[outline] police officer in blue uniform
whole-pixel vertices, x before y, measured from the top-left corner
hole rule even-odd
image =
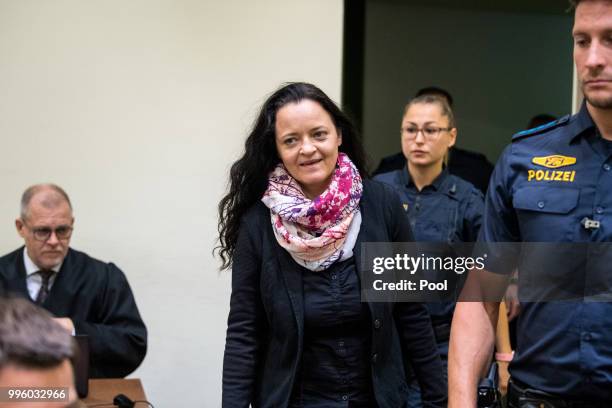
[[[414,98],[407,105],[402,119],[401,134],[402,149],[408,164],[401,169],[378,175],[373,179],[393,186],[399,193],[411,225],[416,241],[452,243],[475,241],[480,227],[483,208],[483,200],[482,193],[467,181],[451,174],[444,168],[443,163],[450,147],[454,145],[457,132],[452,111],[446,100],[437,96],[425,95]],[[444,362],[447,358],[450,328],[454,307],[454,301],[427,303],[430,313],[439,351]],[[410,407],[421,407],[420,392],[415,380],[410,385]],[[436,279],[434,272],[428,279]]]
[[[479,240],[487,243],[524,242],[592,243],[612,242],[612,2],[608,0],[584,0],[575,2],[574,57],[583,93],[586,100],[576,115],[515,135],[496,165],[486,197],[484,218]],[[531,302],[522,304],[517,330],[518,347],[510,366],[511,381],[509,387],[508,402],[510,407],[612,407],[612,303],[580,301],[570,302]],[[475,407],[477,382],[490,356],[499,303],[485,300],[481,302],[459,302],[456,307],[450,344],[449,367],[449,407]],[[481,274],[471,272],[467,285],[482,279],[494,279],[486,273],[510,273],[516,265],[494,255],[486,262],[487,271]],[[558,276],[571,281],[572,276]],[[521,263],[519,263],[519,282],[521,277]]]

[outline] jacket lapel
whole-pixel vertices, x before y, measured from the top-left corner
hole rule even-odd
[[[386,228],[385,224],[382,219],[378,219],[378,215],[382,213],[379,209],[374,206],[378,205],[369,201],[370,194],[364,194],[360,203],[360,210],[362,213],[362,222],[356,243],[353,251],[354,253],[355,264],[361,287],[361,293],[362,301],[367,302],[371,313],[372,319],[380,317],[384,308],[384,304],[379,302],[370,302],[367,296],[368,292],[363,289],[364,281],[363,277],[372,272],[368,267],[364,268],[362,255],[363,251],[362,246],[367,243],[380,241],[377,233],[383,228]],[[364,193],[368,185],[364,183]],[[369,216],[363,216],[363,214],[369,214]]]
[[[298,330],[299,351],[302,347],[304,320],[303,284],[302,279],[302,272],[298,266],[286,250],[280,249],[277,253],[280,266],[280,271],[290,299]]]
[[[377,227],[376,225],[369,225],[373,222],[377,222],[374,217],[364,217],[363,214],[368,214],[369,209],[368,196],[367,194],[363,194],[360,203],[360,209],[362,216],[362,221],[357,239],[353,251],[356,269],[360,283],[362,301],[367,302],[372,316],[376,316],[375,310],[376,304],[368,301],[367,296],[367,291],[363,289],[364,280],[363,278],[368,271],[363,269],[362,245],[373,240],[370,236],[370,231],[375,231]],[[371,214],[376,214],[372,212]]]
[[[23,253],[25,247],[21,247],[15,257],[15,261],[6,271],[6,276],[7,292],[21,294],[30,299],[27,284],[27,274],[25,268]]]

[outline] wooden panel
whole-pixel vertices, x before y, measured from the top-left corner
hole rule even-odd
[[[139,400],[147,400],[140,379],[89,379],[89,392],[87,398],[82,401],[87,404],[102,403],[109,403],[111,407],[114,396],[122,393],[134,401]],[[137,406],[141,405],[143,406],[146,404],[137,404]]]

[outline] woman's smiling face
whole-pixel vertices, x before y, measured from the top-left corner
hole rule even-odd
[[[328,112],[318,103],[307,98],[296,103],[290,103],[280,108],[276,113],[275,136],[276,147],[280,159],[291,176],[298,181],[304,193],[308,198],[313,199],[320,195],[329,185],[337,164],[338,154],[342,139]]]

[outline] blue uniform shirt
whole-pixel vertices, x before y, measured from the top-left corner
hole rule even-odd
[[[412,230],[416,241],[437,242],[474,242],[478,235],[483,209],[483,200],[482,193],[471,184],[456,176],[450,174],[445,170],[428,186],[419,191],[411,179],[406,166],[402,169],[378,175],[373,179],[393,186],[398,192],[411,224]]]
[[[471,184],[456,176],[450,174],[445,170],[429,185],[419,191],[411,179],[408,169],[405,165],[403,169],[378,175],[373,179],[393,186],[399,194],[408,217],[416,241],[427,242],[472,242],[476,241],[480,227],[483,210],[483,200],[482,193]],[[427,305],[434,323],[450,323],[455,304],[441,303],[431,303]]]
[[[522,132],[514,136],[511,144],[505,149],[494,170],[485,201],[485,212],[479,240],[486,242],[612,242],[612,145],[600,136],[584,104],[579,113],[533,130]],[[572,399],[602,401],[612,401],[612,304],[601,302],[523,303],[518,323],[518,341],[516,353],[510,367],[512,377],[527,386]],[[486,267],[493,272],[508,273],[517,265],[498,262],[492,256]],[[600,222],[600,228],[586,229],[580,223],[585,217]]]

